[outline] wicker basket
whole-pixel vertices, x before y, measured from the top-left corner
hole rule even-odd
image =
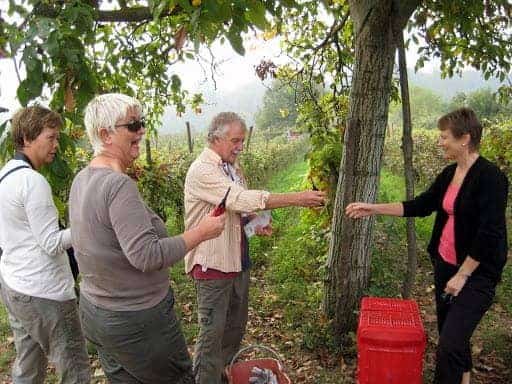
[[[238,351],[233,358],[230,364],[225,369],[225,373],[228,380],[229,384],[248,384],[252,369],[256,367],[263,369],[270,369],[277,376],[279,384],[291,384],[291,382],[285,371],[279,355],[276,351],[268,347],[260,345],[250,345]],[[263,358],[241,361],[236,361],[242,353],[244,353],[256,349],[264,350],[274,356],[271,358]]]

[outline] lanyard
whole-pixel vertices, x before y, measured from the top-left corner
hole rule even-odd
[[[228,176],[231,180],[231,181],[235,181],[234,177],[231,171],[229,164],[225,162],[223,162],[222,165],[223,170],[227,177]]]

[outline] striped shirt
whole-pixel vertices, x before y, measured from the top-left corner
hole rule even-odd
[[[241,214],[245,212],[251,212],[264,209],[270,192],[259,190],[248,190],[240,168],[236,164],[234,168],[238,176],[233,178],[227,170],[219,155],[209,148],[205,148],[198,158],[193,162],[188,171],[185,182],[185,229],[194,228],[222,199],[229,187],[232,187],[226,202],[226,224],[225,229],[219,237],[201,243],[187,254],[185,258],[185,269],[188,274],[196,264],[202,266],[202,270],[214,269],[223,272],[238,272],[242,270],[241,259]],[[237,182],[240,178],[243,183]]]

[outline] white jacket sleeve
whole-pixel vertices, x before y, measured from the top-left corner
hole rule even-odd
[[[37,242],[42,249],[51,256],[57,256],[71,246],[71,235],[69,229],[63,230],[59,230],[58,219],[58,212],[54,204],[50,185],[42,175],[37,173],[29,179],[24,198],[26,213],[32,232]]]

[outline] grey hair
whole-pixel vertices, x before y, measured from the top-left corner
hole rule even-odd
[[[105,127],[110,134],[116,131],[116,122],[126,117],[129,109],[135,108],[138,113],[142,115],[142,106],[138,100],[130,96],[117,93],[109,93],[96,96],[90,101],[86,107],[84,113],[84,121],[86,130],[95,155],[101,153],[103,149],[103,143],[100,136],[100,129]]]
[[[214,117],[209,127],[208,132],[207,140],[210,144],[214,142],[220,138],[224,138],[228,126],[233,123],[239,123],[244,131],[247,131],[246,123],[239,115],[233,112],[221,112]]]

